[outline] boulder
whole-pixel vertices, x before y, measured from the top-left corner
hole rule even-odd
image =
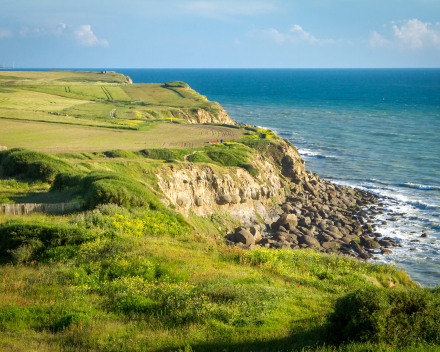
[[[181,207],[184,207],[190,204],[191,202],[189,198],[185,197],[180,197],[176,199],[176,204]]]
[[[260,227],[252,226],[251,226],[249,230],[254,237],[255,239],[255,243],[259,243],[262,239],[262,237],[258,229]]]
[[[349,244],[352,249],[356,252],[359,253],[364,253],[364,251],[358,242],[359,241],[356,241],[352,240]]]
[[[216,203],[219,205],[225,205],[231,203],[232,199],[233,198],[229,195],[221,195],[216,199]]]
[[[235,204],[239,204],[241,201],[241,197],[238,195],[232,195],[231,198],[231,202],[229,203]]]
[[[247,230],[240,230],[235,234],[237,243],[242,243],[248,246],[255,244],[255,239],[251,232]]]
[[[196,206],[202,206],[204,203],[204,199],[202,197],[198,196],[196,197],[195,198],[195,202]]]
[[[335,239],[329,235],[328,235],[324,233],[319,233],[321,234],[318,234],[316,238],[320,241],[323,242],[327,242],[332,241]]]
[[[318,240],[317,240],[313,237],[305,235],[298,237],[298,242],[301,244],[305,244],[310,247],[313,248],[318,247],[319,249],[320,245],[320,244]]]
[[[298,223],[301,226],[306,227],[310,225],[311,224],[311,220],[310,217],[303,217],[302,219],[301,217]]]
[[[371,249],[377,249],[381,247],[379,243],[374,240],[363,237],[360,237],[361,244],[366,248]]]
[[[387,254],[391,254],[394,253],[390,250],[386,249],[382,249],[381,252],[381,254],[385,255]]]
[[[342,246],[338,243],[334,242],[324,242],[323,244],[322,242],[322,247],[327,250],[336,251],[340,249],[341,247]]]
[[[282,226],[286,229],[289,230],[297,226],[298,223],[297,218],[294,214],[284,214],[277,220],[276,225],[277,230],[280,226]]]

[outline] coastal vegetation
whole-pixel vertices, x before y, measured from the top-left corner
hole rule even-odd
[[[202,170],[216,171],[231,183],[244,174],[262,190],[278,177],[282,196],[305,192],[312,197],[318,188],[294,178],[292,170],[299,169],[296,149],[271,131],[250,126],[225,126],[222,122],[203,124],[176,123],[160,117],[169,114],[158,111],[201,109],[214,116],[223,114],[219,108],[181,82],[169,82],[163,85],[132,85],[124,75],[59,71],[38,73],[28,72],[0,73],[1,96],[13,90],[34,99],[36,93],[53,96],[47,101],[26,101],[18,107],[2,96],[0,102],[0,144],[9,148],[0,152],[0,203],[41,203],[82,202],[82,211],[60,214],[0,215],[0,351],[303,351],[415,351],[440,350],[440,291],[421,288],[404,272],[392,265],[382,265],[354,259],[329,247],[326,254],[310,245],[296,251],[287,246],[244,246],[225,239],[242,223],[220,207],[204,216],[198,215],[193,208],[180,207],[160,186],[160,182],[170,184],[179,172],[193,171],[201,177],[181,181],[190,190],[193,182],[221,184],[202,176]],[[360,210],[363,204],[354,191],[350,196],[344,214]],[[279,211],[278,194],[265,192],[266,201]],[[269,226],[281,232],[281,223],[275,222]],[[48,104],[61,104],[47,112]],[[116,118],[110,117],[110,111],[116,108]],[[237,203],[246,197],[244,189]],[[336,201],[336,189],[330,189]]]

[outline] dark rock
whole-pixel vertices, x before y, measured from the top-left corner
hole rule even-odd
[[[429,236],[425,233],[424,233],[419,237],[426,238]]]
[[[365,248],[376,249],[380,248],[380,244],[377,242],[371,239],[368,239],[364,237],[361,237],[360,239],[361,241],[361,245],[365,247]]]
[[[195,197],[195,202],[196,206],[202,206],[204,203],[204,199],[202,197],[198,196],[199,197]]]
[[[216,203],[219,205],[225,205],[231,203],[232,199],[233,198],[229,195],[221,195],[216,199]]]
[[[386,249],[382,249],[381,252],[381,254],[385,255],[387,254],[391,254],[394,253],[390,250]]]
[[[316,238],[309,236],[305,235],[301,237],[298,237],[298,242],[302,244],[306,244],[308,246],[313,248],[316,247],[320,247],[320,245],[319,241],[315,239]]]
[[[392,243],[387,241],[381,240],[378,241],[378,242],[381,246],[388,247],[392,246]]]
[[[310,225],[311,224],[311,220],[310,217],[303,217],[305,218],[301,218],[298,223],[301,226],[306,227]]]
[[[242,243],[248,246],[252,244],[255,244],[255,239],[251,232],[246,230],[242,230],[236,233],[236,239],[237,243]]]
[[[357,241],[352,240],[349,244],[350,246],[355,252],[360,253],[364,253],[364,251],[360,245]]]
[[[420,240],[411,240],[410,242],[417,243],[415,242],[420,242]]]
[[[292,214],[284,214],[277,220],[276,225],[276,229],[277,229],[281,226],[285,227],[284,228],[289,230],[297,226],[298,222],[296,216]]]

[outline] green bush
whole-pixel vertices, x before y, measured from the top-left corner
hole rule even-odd
[[[59,331],[74,325],[77,327],[86,323],[90,321],[90,317],[88,315],[81,313],[73,313],[69,314],[66,314],[61,317],[53,324],[52,329],[55,331]]]
[[[177,160],[184,161],[184,156],[190,154],[195,150],[191,149],[145,149],[141,151],[141,152],[145,157],[150,159],[167,160]]]
[[[328,330],[330,338],[334,339],[337,343],[348,341],[369,341],[377,343],[390,343],[402,345],[409,345],[420,342],[440,343],[440,291],[426,289],[394,290],[374,288],[356,290],[339,299],[336,304],[334,313],[329,316],[329,325]]]
[[[129,151],[123,150],[117,149],[119,150],[113,150],[104,152],[104,154],[106,157],[115,158],[120,158],[135,159],[140,157],[137,153]]]
[[[41,181],[50,183],[53,182],[57,174],[64,171],[66,167],[62,165],[51,162],[43,161],[38,161],[32,163],[28,165],[27,172],[27,177],[34,179],[40,179]]]
[[[31,313],[27,308],[23,307],[14,307],[16,306],[5,307],[3,306],[0,310],[0,331],[14,330],[18,330],[27,327],[28,323],[31,318]]]
[[[93,208],[100,204],[114,204],[126,207],[145,207],[154,210],[166,210],[165,206],[157,198],[153,193],[140,183],[130,178],[118,173],[112,172],[99,172],[93,172],[83,178],[81,182],[81,187],[85,194],[84,198],[86,207]]]
[[[3,171],[6,176],[17,176],[21,175],[27,178],[34,179],[39,179],[45,182],[53,181],[57,173],[64,171],[71,170],[72,166],[68,163],[47,154],[24,149],[19,149],[13,150],[13,149],[8,152],[3,154],[1,164]]]
[[[50,191],[61,191],[67,188],[75,187],[79,186],[83,177],[83,175],[77,173],[71,172],[64,172],[56,175],[50,189]]]
[[[189,86],[189,85],[181,81],[169,81],[164,84],[165,87],[170,88],[188,88]]]
[[[80,244],[94,237],[89,230],[75,226],[67,225],[52,224],[36,221],[10,220],[0,225],[0,257],[2,262],[6,262],[13,261],[18,263],[36,259],[39,254],[48,249],[60,246]]]

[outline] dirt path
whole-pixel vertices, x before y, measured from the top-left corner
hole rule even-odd
[[[184,156],[184,161],[185,161],[189,162],[189,158],[191,155],[201,152],[205,152],[203,151],[195,151],[192,153]]]

